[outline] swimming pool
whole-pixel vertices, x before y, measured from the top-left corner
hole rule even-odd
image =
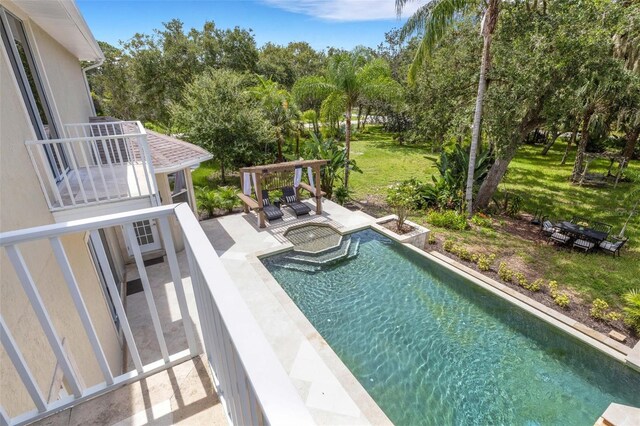
[[[580,341],[433,262],[372,230],[365,230],[350,235],[351,245],[357,243],[358,252],[335,263],[326,263],[319,269],[292,268],[294,252],[287,252],[261,259],[264,265],[391,420],[398,425],[429,424],[534,424],[592,425],[612,401],[640,407],[640,374]]]

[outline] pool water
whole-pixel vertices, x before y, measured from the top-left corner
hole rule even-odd
[[[592,425],[612,402],[640,407],[640,374],[460,276],[371,230],[354,233],[352,238],[360,238],[359,253],[355,256],[312,273],[286,267],[290,253],[284,253],[263,259],[265,265],[292,299],[390,419],[397,425],[474,424],[539,425]]]

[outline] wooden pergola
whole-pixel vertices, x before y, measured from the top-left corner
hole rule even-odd
[[[301,181],[296,190],[296,195],[299,195],[300,188],[306,190],[315,198],[316,208],[316,214],[322,214],[322,206],[321,199],[324,194],[321,190],[321,167],[327,164],[328,160],[300,160],[294,161],[240,168],[241,189],[245,187],[245,173],[249,174],[251,180],[251,175],[255,173],[255,185],[254,189],[256,198],[255,200],[242,192],[237,195],[242,200],[245,213],[247,213],[251,210],[256,210],[258,217],[258,223],[260,228],[266,227],[262,192],[263,189],[272,190],[281,188],[284,186],[294,186],[292,182],[283,182],[282,176],[289,172],[293,172],[297,169],[311,168],[313,172],[315,187]]]

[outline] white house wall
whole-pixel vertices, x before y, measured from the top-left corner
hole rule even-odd
[[[4,48],[0,46],[0,232],[53,223],[54,219],[47,206],[23,141],[36,139]],[[48,242],[38,242],[21,248],[43,300],[60,335],[68,340],[68,348],[88,386],[102,381],[101,373],[78,317]],[[3,250],[0,256],[0,312],[17,342],[31,370],[44,393],[48,390],[54,371],[55,361],[41,328]],[[45,33],[33,26],[33,34],[44,65],[47,69],[47,78],[61,117],[65,121],[87,121],[89,106],[78,61]],[[72,235],[62,240],[88,308],[114,374],[121,371],[122,355],[116,332],[94,269],[83,235]],[[18,377],[4,350],[0,349],[0,398],[10,417],[33,407],[31,400]]]

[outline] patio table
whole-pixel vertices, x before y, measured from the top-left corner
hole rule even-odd
[[[554,224],[557,228],[578,238],[584,238],[599,243],[603,241],[608,237],[608,233],[603,231],[598,231],[587,227],[581,226],[571,222],[565,221]]]

